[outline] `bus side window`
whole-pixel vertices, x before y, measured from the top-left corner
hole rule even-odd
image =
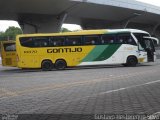
[[[49,37],[49,47],[53,47],[54,45],[54,37]]]
[[[101,44],[106,44],[115,43],[115,35],[109,35],[105,34],[107,35],[102,35],[101,38]]]
[[[48,47],[49,45],[49,41],[48,37],[33,37],[34,41],[34,47]]]
[[[35,43],[32,37],[23,37],[19,38],[20,40],[20,44],[24,47],[34,47],[35,45]]]
[[[96,45],[100,43],[100,37],[97,35],[89,35],[91,36],[87,35],[89,36],[84,36],[84,44],[87,45]]]
[[[121,44],[125,44],[126,42],[125,36],[118,35],[117,42],[117,43]]]
[[[121,44],[125,44],[136,45],[136,43],[130,33],[121,33],[123,34],[118,34],[117,39],[117,43]]]
[[[70,36],[66,37],[66,45],[71,46],[81,45],[82,43],[82,37],[80,36]]]
[[[64,46],[65,44],[65,37],[57,36],[53,38],[55,39],[52,41],[53,46]]]

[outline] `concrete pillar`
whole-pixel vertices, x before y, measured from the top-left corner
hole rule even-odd
[[[46,33],[46,32],[50,33],[55,32],[60,32],[62,26],[67,17],[67,13],[64,14],[60,16],[55,17],[57,18],[54,17],[48,20],[45,21],[47,22],[42,23],[38,23],[38,27],[39,25],[38,29],[38,33]]]
[[[155,25],[151,34],[153,35],[156,34],[156,31],[160,25],[160,23],[159,23]]]
[[[59,32],[61,28],[62,24],[63,24],[67,17],[67,13],[64,13],[58,16],[54,16],[38,15],[34,15],[36,16],[30,15],[30,17],[29,15],[25,16],[21,17],[22,18],[18,21],[23,31],[23,33],[48,33]],[[29,16],[29,17],[30,18],[26,17]]]
[[[37,29],[36,26],[35,26],[25,23],[21,24],[23,23],[19,23],[20,26],[24,34],[26,33],[27,34],[33,33],[37,33]]]

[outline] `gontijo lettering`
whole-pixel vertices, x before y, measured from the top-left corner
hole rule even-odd
[[[82,52],[82,48],[80,47],[76,48],[57,48],[51,49],[47,49],[47,53],[69,53],[78,52]]]

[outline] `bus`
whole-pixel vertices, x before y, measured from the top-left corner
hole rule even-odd
[[[85,30],[74,32],[59,33],[41,34],[30,34],[18,35],[16,38],[16,47],[18,58],[18,68],[40,68],[43,70],[51,70],[54,68],[61,70],[65,69],[67,67],[79,66],[100,65],[117,64],[121,64],[125,66],[135,66],[140,63],[150,62],[154,62],[156,59],[156,54],[153,40],[149,33],[141,30],[133,29],[105,29],[101,30]]]
[[[1,43],[1,57],[2,61],[1,59],[2,65],[2,66],[6,66],[15,67],[17,66],[17,61],[16,48],[15,41],[4,41],[2,42]]]

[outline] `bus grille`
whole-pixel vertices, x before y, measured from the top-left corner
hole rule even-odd
[[[13,59],[9,58],[4,59],[6,60],[6,65],[12,65],[12,60]]]

